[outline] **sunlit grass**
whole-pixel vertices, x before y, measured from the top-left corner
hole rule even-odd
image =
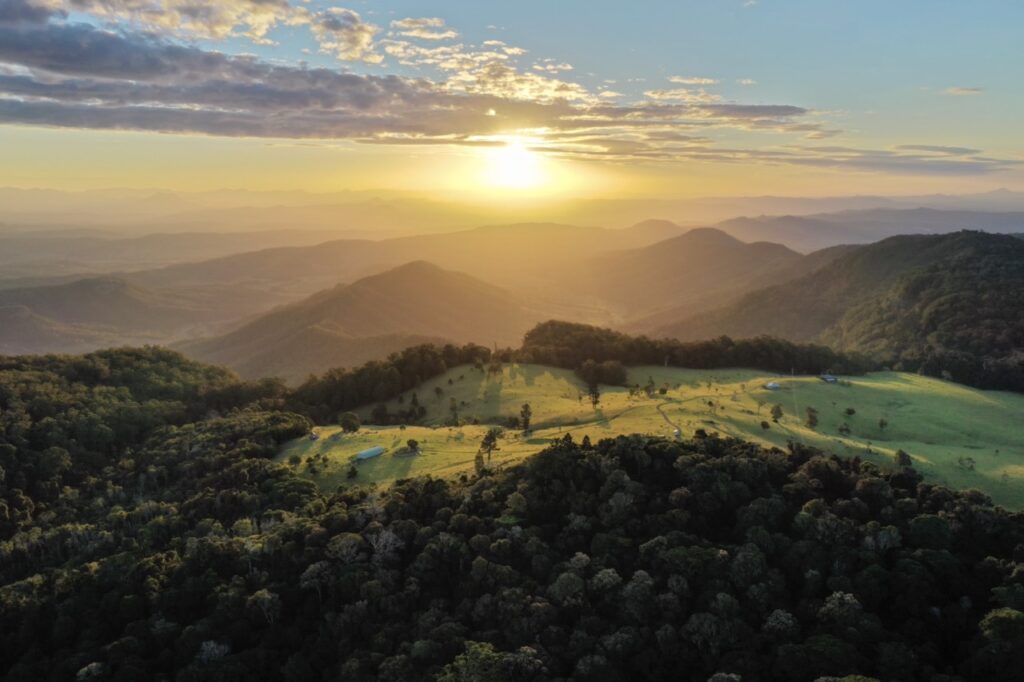
[[[502,424],[528,401],[532,407],[534,431],[526,438],[509,428],[494,457],[495,464],[514,461],[540,450],[545,444],[570,432],[577,441],[587,435],[594,441],[621,434],[638,433],[672,437],[676,425],[687,438],[699,429],[782,447],[794,439],[846,456],[858,456],[889,467],[897,449],[908,451],[927,480],[957,488],[978,488],[1006,507],[1024,508],[1024,435],[1017,423],[1024,410],[1024,395],[983,391],[920,376],[900,373],[877,373],[828,386],[815,377],[779,377],[752,370],[689,370],[659,367],[632,367],[629,381],[644,386],[652,379],[657,389],[653,398],[630,396],[626,388],[603,387],[598,409],[591,407],[584,385],[569,371],[533,365],[511,365],[495,376],[467,367],[459,367],[415,390],[420,403],[428,410],[422,427],[366,427],[355,435],[340,435],[335,428],[323,428],[320,441],[299,440],[286,447],[280,458],[285,461],[295,453],[304,461],[297,469],[309,476],[305,458],[323,452],[329,464],[313,477],[327,490],[345,483],[350,458],[360,450],[379,444],[390,449],[381,457],[358,464],[356,483],[385,482],[422,474],[452,475],[472,471],[475,452],[489,424]],[[445,427],[453,396],[463,422],[480,421],[480,426]],[[419,455],[399,454],[410,437],[421,442]],[[392,412],[408,406],[412,392],[387,404]],[[819,424],[812,430],[806,424],[806,407],[817,409]],[[777,402],[785,412],[779,423],[771,422],[770,409]],[[775,392],[762,387],[771,379],[783,386]],[[367,419],[372,405],[360,412]],[[839,432],[844,423],[850,433]]]

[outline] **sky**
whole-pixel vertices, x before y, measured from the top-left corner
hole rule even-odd
[[[193,190],[224,188],[326,191],[384,189],[509,200],[524,197],[799,195],[961,193],[1024,187],[1024,49],[1024,4],[1016,0],[685,0],[629,3],[592,0],[485,2],[233,0],[0,0],[0,186],[72,189],[123,187]]]

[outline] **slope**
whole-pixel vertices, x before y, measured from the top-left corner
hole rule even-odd
[[[708,338],[724,334],[735,337],[747,337],[767,334],[799,341],[813,340],[841,319],[848,309],[883,293],[891,287],[899,276],[916,269],[958,258],[968,258],[983,252],[1011,249],[1020,242],[1012,237],[974,232],[961,232],[945,235],[916,235],[895,237],[843,253],[839,257],[810,274],[788,282],[746,294],[735,302],[716,310],[663,325],[657,332],[661,335],[689,339]]]
[[[416,261],[347,285],[341,285],[266,314],[223,336],[181,344],[182,351],[198,359],[227,365],[250,377],[277,373],[294,380],[332,366],[348,366],[383,357],[395,350],[426,341],[444,340],[490,344],[517,344],[525,330],[539,319],[520,306],[508,292],[465,274],[447,271],[429,263]]]

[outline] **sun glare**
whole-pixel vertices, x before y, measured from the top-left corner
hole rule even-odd
[[[530,150],[522,138],[512,137],[503,145],[486,149],[486,183],[492,187],[506,189],[532,189],[541,186],[548,179],[544,160],[540,154]]]

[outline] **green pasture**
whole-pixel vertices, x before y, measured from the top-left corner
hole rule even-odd
[[[508,365],[495,375],[463,365],[415,389],[418,401],[428,412],[419,427],[363,427],[357,434],[344,434],[336,427],[319,427],[319,440],[300,439],[287,445],[279,456],[328,490],[349,482],[385,484],[401,478],[425,474],[446,476],[471,471],[478,446],[490,425],[503,425],[528,402],[533,410],[533,425],[529,435],[507,426],[492,461],[496,465],[521,459],[570,432],[577,441],[587,434],[593,440],[637,432],[673,438],[676,427],[688,438],[698,429],[782,447],[794,439],[843,455],[858,456],[888,465],[899,448],[909,452],[925,479],[956,488],[978,488],[1007,508],[1024,509],[1024,395],[985,391],[911,374],[884,372],[861,377],[843,377],[840,384],[826,384],[816,377],[778,376],[754,370],[691,370],[653,366],[629,369],[630,384],[655,385],[653,398],[642,390],[631,397],[627,388],[602,386],[599,405],[591,405],[585,386],[571,371],[536,365]],[[377,444],[389,449],[383,456],[358,463],[354,480],[346,477],[353,455]],[[392,413],[409,407],[413,391],[387,403]],[[817,409],[818,425],[811,429],[807,424],[807,407]],[[774,404],[781,405],[784,414],[776,424],[769,415]],[[449,427],[453,397],[461,426]],[[405,445],[410,438],[420,442],[418,453],[409,453]],[[774,392],[764,387],[772,380],[782,387]],[[366,421],[373,405],[358,411]]]

